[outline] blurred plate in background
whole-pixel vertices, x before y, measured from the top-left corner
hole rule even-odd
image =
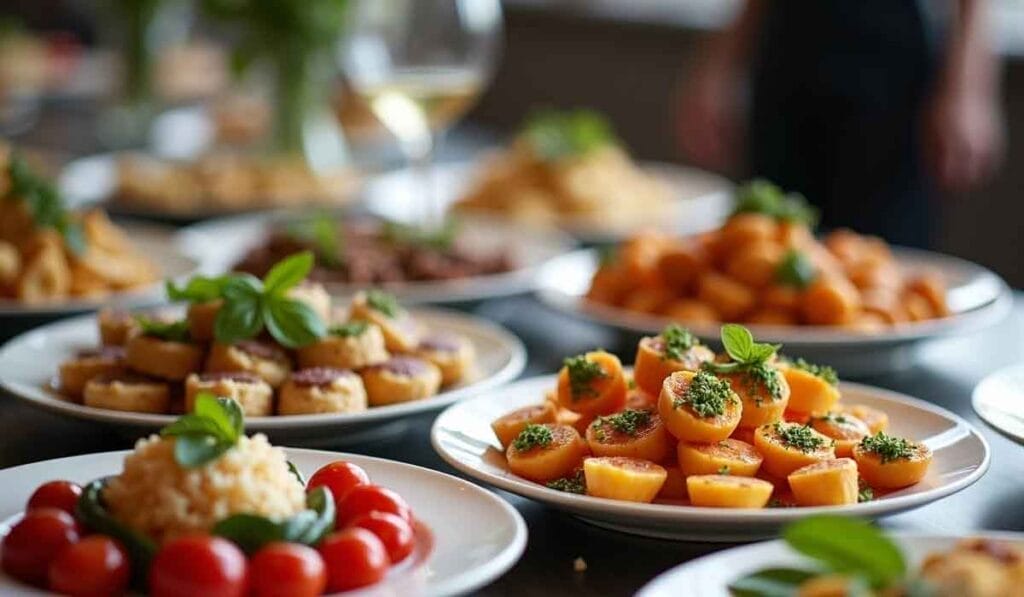
[[[983,420],[996,429],[1019,443],[1024,444],[1024,363],[1002,369],[984,378],[974,389],[972,399],[974,409]]]

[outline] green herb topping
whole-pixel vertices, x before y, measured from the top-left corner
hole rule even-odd
[[[607,374],[598,363],[588,360],[585,355],[578,355],[573,357],[566,358],[563,363],[567,371],[570,384],[570,391],[574,400],[578,398],[596,395],[596,391],[590,385],[594,380],[605,378]]]
[[[620,433],[632,436],[637,434],[641,430],[645,428],[651,421],[651,412],[647,410],[633,409],[628,409],[612,415],[599,417],[590,425],[600,431],[604,426],[608,426]]]
[[[859,489],[858,496],[858,503],[863,503],[873,501],[875,497],[872,487],[864,486]]]
[[[528,424],[523,430],[515,439],[512,444],[518,452],[524,452],[536,447],[546,447],[551,444],[554,438],[551,429],[543,425],[533,424]]]
[[[818,220],[818,211],[809,205],[804,197],[797,193],[784,193],[777,185],[762,179],[755,179],[738,187],[735,194],[736,206],[732,214],[747,213],[760,213],[781,220],[802,223],[814,228]]]
[[[833,386],[838,385],[838,377],[835,369],[829,366],[815,364],[808,362],[801,358],[799,358],[791,364],[793,367],[808,372]]]
[[[880,457],[883,464],[893,461],[912,457],[915,452],[915,445],[906,439],[888,435],[879,431],[876,435],[863,438],[859,444],[860,448],[868,452],[876,454]]]
[[[536,155],[545,161],[554,161],[585,154],[605,146],[618,143],[613,131],[607,119],[596,111],[583,109],[562,112],[547,110],[534,113],[526,121],[521,136],[529,144]]]
[[[285,230],[288,236],[300,242],[312,245],[315,249],[317,257],[320,261],[329,266],[338,266],[342,260],[341,250],[343,246],[343,238],[338,225],[334,218],[327,212],[321,212],[309,217],[288,223]]]
[[[707,371],[699,371],[691,380],[683,396],[676,397],[673,402],[674,408],[681,408],[687,405],[701,417],[711,417],[724,415],[728,403],[737,401],[728,382]]]
[[[21,156],[15,153],[10,155],[7,169],[10,185],[5,200],[24,201],[35,225],[41,228],[55,229],[62,237],[68,249],[76,255],[83,255],[87,249],[85,236],[81,225],[66,208],[62,197],[52,182],[35,173]]]
[[[165,281],[165,288],[169,299],[173,301],[186,301],[190,303],[203,303],[218,299],[222,296],[224,287],[230,276],[209,277],[195,276],[184,285],[180,287],[176,286],[172,280]]]
[[[805,288],[813,282],[817,276],[817,269],[811,260],[802,252],[794,249],[787,252],[777,267],[775,277],[779,283],[801,289]]]
[[[706,362],[701,366],[707,370],[720,373],[740,373],[744,375],[753,394],[760,395],[759,389],[763,388],[772,400],[781,399],[782,389],[778,371],[768,362],[782,346],[755,342],[751,333],[746,327],[736,324],[724,324],[721,329],[721,341],[732,362],[725,363]]]
[[[671,324],[664,329],[660,335],[664,342],[664,358],[670,360],[679,361],[684,357],[684,353],[698,344],[697,338],[689,331],[676,324]]]
[[[579,494],[586,494],[586,483],[584,473],[582,469],[577,469],[573,475],[557,479],[546,484],[548,488],[568,493]]]
[[[344,324],[336,325],[329,328],[327,332],[331,335],[341,337],[353,337],[360,336],[368,330],[369,324],[362,321],[351,321]]]
[[[158,338],[165,341],[180,342],[184,343],[190,341],[189,326],[187,320],[180,320],[171,322],[167,322],[149,318],[144,316],[137,316],[135,319],[140,328],[143,335]]]
[[[461,228],[460,224],[457,219],[449,218],[436,230],[423,227],[392,222],[385,223],[382,228],[382,235],[385,241],[398,245],[431,248],[442,251],[451,249],[455,243]]]
[[[200,392],[196,397],[194,409],[192,413],[181,416],[177,420],[161,430],[161,437],[175,437],[174,455],[179,465],[186,468],[196,468],[218,458],[236,444],[244,431],[244,420],[241,408],[235,400],[226,398],[218,398],[207,392]]]
[[[802,452],[811,452],[825,446],[827,440],[808,426],[804,425],[786,425],[776,422],[773,428],[780,440],[784,445],[798,449]]]
[[[369,307],[392,319],[400,316],[404,312],[397,299],[393,295],[377,290],[371,290],[366,293],[366,302]]]

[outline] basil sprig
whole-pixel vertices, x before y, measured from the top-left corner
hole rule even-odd
[[[836,516],[818,516],[804,519],[789,526],[783,531],[783,539],[794,550],[814,560],[817,566],[814,570],[791,568],[768,568],[745,576],[730,584],[729,589],[735,595],[743,597],[767,597],[795,595],[799,585],[812,577],[822,574],[835,573],[852,577],[855,586],[859,584],[865,590],[855,594],[869,594],[867,588],[877,589],[892,587],[906,581],[907,567],[906,561],[899,547],[879,529],[867,522],[856,519]]]
[[[782,346],[755,342],[751,332],[744,326],[737,324],[726,324],[721,327],[721,341],[732,362],[728,363],[705,363],[705,367],[716,372],[727,372],[748,369],[754,366],[765,364]]]
[[[91,531],[115,538],[122,544],[128,553],[131,562],[132,586],[142,591],[147,585],[146,578],[150,567],[149,565],[157,550],[156,544],[150,539],[128,528],[117,521],[110,515],[102,496],[102,493],[109,479],[103,478],[94,481],[85,486],[76,506],[76,518]]]
[[[815,265],[803,252],[794,249],[787,252],[776,269],[775,274],[776,279],[779,283],[801,289],[805,288],[815,280],[818,274]]]
[[[808,203],[806,199],[799,193],[785,193],[776,185],[764,179],[755,179],[737,187],[735,194],[736,203],[733,214],[744,213],[760,213],[782,221],[801,223],[813,228],[817,224],[819,217],[818,211]]]
[[[548,161],[555,161],[584,154],[607,145],[617,144],[617,139],[608,120],[598,112],[586,108],[566,111],[544,110],[530,115],[523,127],[522,136],[540,159]]]
[[[277,521],[262,516],[250,514],[235,514],[217,523],[212,530],[212,534],[229,539],[248,553],[253,553],[270,542],[284,542],[317,545],[335,526],[335,503],[325,487],[317,487],[307,494],[307,509],[283,520]]]
[[[197,395],[193,412],[182,416],[161,430],[161,436],[176,438],[174,452],[175,459],[183,468],[196,468],[214,460],[236,445],[244,430],[244,415],[239,405],[234,399],[218,398],[207,392],[202,392]]]
[[[137,316],[135,319],[143,335],[158,338],[162,340],[176,342],[186,342],[190,341],[189,325],[186,320],[181,320],[168,322],[150,318],[145,316]]]
[[[53,183],[34,172],[23,158],[17,154],[9,156],[7,172],[10,183],[5,199],[23,201],[27,207],[35,225],[41,228],[52,228],[61,234],[68,249],[75,255],[83,255],[87,250],[86,238],[80,222],[73,218],[70,212],[66,210],[63,199]]]
[[[382,225],[381,232],[383,239],[393,244],[400,245],[431,248],[442,251],[449,250],[454,245],[460,231],[461,226],[458,220],[454,218],[446,218],[441,227],[436,230],[416,225],[411,225],[394,222],[386,222]]]
[[[342,263],[343,236],[335,219],[328,212],[321,212],[311,216],[290,222],[284,227],[287,235],[298,242],[310,244],[315,248],[318,259],[329,266],[336,267]]]
[[[211,277],[195,276],[188,281],[183,287],[176,286],[172,280],[166,280],[165,287],[168,298],[173,301],[187,301],[191,303],[202,303],[220,298],[225,284],[230,276]]]

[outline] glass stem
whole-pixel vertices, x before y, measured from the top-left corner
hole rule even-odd
[[[440,196],[435,186],[433,167],[433,160],[436,141],[431,133],[413,143],[408,143],[407,151],[413,175],[410,180],[419,189],[414,189],[410,196],[414,198],[419,198],[419,215],[420,225],[428,231],[437,231],[443,226],[444,214],[444,208],[441,204]]]

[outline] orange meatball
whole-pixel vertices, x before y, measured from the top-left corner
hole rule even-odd
[[[840,325],[851,321],[857,313],[860,307],[860,299],[858,291],[846,279],[838,277],[827,277],[821,276],[803,291],[801,302],[801,312],[806,322],[815,325]]]
[[[714,272],[708,272],[702,275],[698,283],[697,298],[715,309],[725,321],[738,321],[756,305],[756,296],[751,288],[727,276]]]
[[[697,243],[685,242],[679,242],[665,249],[658,259],[657,268],[664,283],[675,292],[681,294],[688,294],[694,287],[699,276],[707,266],[707,256]]]
[[[784,256],[784,249],[773,241],[755,241],[738,248],[729,256],[725,266],[725,273],[732,278],[750,287],[759,288],[767,286],[775,279],[776,271]]]
[[[673,301],[666,306],[663,311],[666,317],[672,320],[687,323],[712,323],[721,321],[721,317],[713,307],[702,301],[694,299],[679,299]]]

